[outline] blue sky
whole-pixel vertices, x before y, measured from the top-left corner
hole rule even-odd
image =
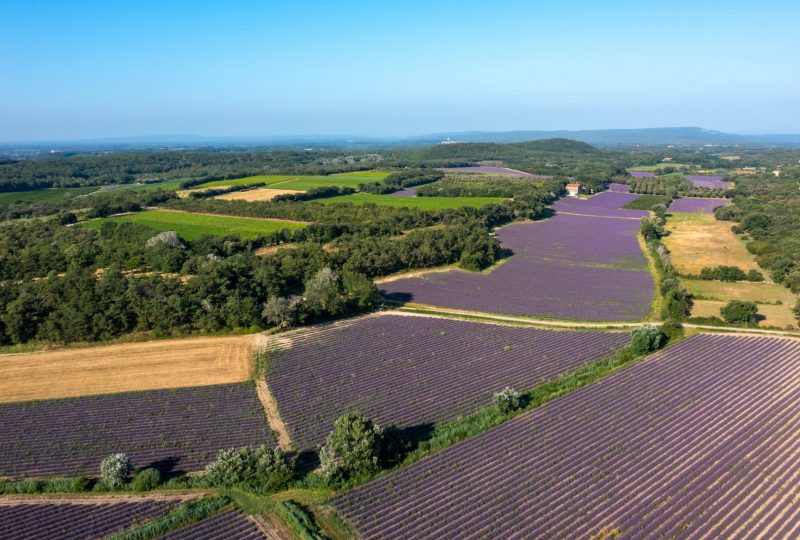
[[[68,1],[4,0],[0,5],[0,52],[3,58],[0,85],[0,141],[53,140],[142,135],[191,134],[211,136],[314,134],[402,135],[455,130],[582,129],[692,125],[741,133],[800,132],[800,2],[795,1],[549,2],[521,1],[284,1]]]

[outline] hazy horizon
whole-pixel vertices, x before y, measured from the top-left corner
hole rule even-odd
[[[353,136],[360,137],[399,137],[457,131],[578,130],[697,126],[737,134],[800,133],[800,76],[791,68],[800,51],[793,24],[800,14],[800,4],[784,1],[762,2],[754,6],[739,2],[674,3],[622,2],[609,5],[570,1],[547,6],[543,3],[411,2],[383,5],[365,2],[271,4],[240,1],[224,3],[178,1],[149,6],[78,1],[60,4],[11,0],[0,5],[0,46],[6,53],[3,84],[0,88],[0,142],[9,143],[185,135],[205,137]]]

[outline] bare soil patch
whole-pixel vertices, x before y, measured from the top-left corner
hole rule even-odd
[[[0,403],[93,395],[129,391],[201,386],[245,381],[250,378],[254,335],[240,336],[221,336],[163,340],[41,352],[0,355]]]
[[[266,383],[263,379],[258,379],[256,383],[257,394],[260,401],[265,412],[269,427],[278,435],[278,445],[282,450],[287,451],[291,450],[292,446],[292,441],[285,424],[279,414],[277,403],[274,397],[271,393]]]

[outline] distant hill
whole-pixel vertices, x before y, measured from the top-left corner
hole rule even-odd
[[[533,141],[543,139],[570,139],[601,146],[624,146],[705,145],[749,145],[800,146],[800,134],[750,135],[740,135],[694,127],[677,127],[671,128],[617,129],[588,130],[522,131],[494,132],[473,131],[465,132],[447,132],[408,138],[409,142],[425,143],[449,140],[459,142],[478,142],[511,143],[523,141]]]

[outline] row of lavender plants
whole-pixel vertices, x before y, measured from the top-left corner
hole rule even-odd
[[[252,382],[189,388],[125,393],[97,396],[0,405],[0,477],[41,477],[58,475],[97,474],[102,458],[117,452],[127,453],[137,468],[152,467],[168,473],[200,470],[215,458],[220,449],[231,447],[263,444],[274,445],[275,439],[267,425]]]
[[[750,537],[786,538],[798,535],[800,512],[792,490],[800,465],[797,455],[800,395],[789,382],[800,378],[800,340],[702,334],[688,339],[663,352],[492,429],[334,499],[333,506],[354,525],[363,539],[437,538],[586,538],[612,534],[633,538],[702,537],[715,538]]]
[[[630,338],[624,333],[550,331],[440,318],[385,314],[369,316],[308,331],[298,331],[291,335],[292,347],[271,355],[267,380],[294,442],[301,448],[312,448],[324,442],[336,417],[356,409],[384,426],[393,424],[403,428],[420,427],[452,419],[490,404],[493,393],[507,386],[523,389],[532,387],[609,355],[625,346]]]

